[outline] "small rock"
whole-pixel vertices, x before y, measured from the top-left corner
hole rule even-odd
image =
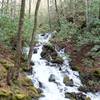
[[[70,77],[65,76],[63,80],[63,83],[67,86],[73,86],[73,80],[71,79],[68,78]]]
[[[31,61],[30,64],[32,66],[34,66],[35,65],[33,61]]]
[[[45,33],[44,33],[42,34],[41,35],[41,36],[45,36]]]
[[[77,94],[76,95],[76,100],[86,100],[86,95],[82,94],[83,93],[79,93]]]
[[[43,90],[39,88],[37,90],[39,94],[43,93]]]
[[[37,53],[37,49],[35,49],[37,48],[33,49],[33,53],[36,54]]]
[[[32,75],[33,73],[33,68],[31,66],[27,71],[29,75]]]
[[[86,93],[89,92],[88,88],[85,86],[80,86],[78,90]]]
[[[69,99],[74,100],[75,99],[76,100],[75,97],[75,93],[73,92],[71,93],[65,93],[65,98],[71,98]]]
[[[51,74],[49,78],[49,82],[55,82],[55,75]]]
[[[44,87],[42,83],[39,81],[39,87],[42,88]]]

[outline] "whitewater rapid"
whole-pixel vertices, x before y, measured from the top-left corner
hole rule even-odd
[[[52,100],[50,99],[55,100],[70,100],[69,98],[65,98],[65,93],[67,92],[71,92],[69,93],[73,92],[77,93],[81,92],[77,89],[82,85],[81,81],[79,77],[79,73],[75,71],[72,71],[69,65],[68,60],[64,53],[64,50],[63,49],[57,53],[64,59],[64,62],[62,66],[61,67],[61,72],[59,69],[56,64],[51,67],[52,63],[48,65],[47,63],[48,63],[47,61],[41,58],[41,54],[43,45],[48,43],[51,37],[52,37],[52,33],[47,33],[43,35],[40,34],[36,36],[36,38],[38,42],[34,48],[35,49],[37,50],[37,53],[33,53],[32,58],[33,63],[34,61],[34,66],[32,66],[33,68],[33,73],[32,75],[28,75],[28,76],[32,81],[35,87],[42,89],[43,93],[44,96],[39,99],[40,100]],[[71,78],[73,81],[74,86],[65,86],[65,84],[63,82],[64,76],[68,76],[70,80]],[[87,93],[88,94],[82,93],[90,97],[91,99],[92,100],[100,100],[100,95],[98,92],[97,94]],[[56,83],[52,82],[49,82],[50,75],[52,75],[53,73],[54,77],[55,75]],[[41,88],[39,83],[43,84],[42,85]]]

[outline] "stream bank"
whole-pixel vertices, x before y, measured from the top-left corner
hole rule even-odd
[[[52,39],[52,44],[54,44],[57,48],[59,50],[64,48],[65,49],[64,52],[68,54],[70,58],[69,64],[70,64],[72,70],[77,71],[80,73],[80,77],[82,82],[84,85],[84,87],[81,87],[80,90],[87,92],[94,92],[92,93],[99,92],[100,90],[100,66],[99,68],[100,64],[99,62],[100,62],[99,50],[99,46],[100,44],[98,43],[91,43],[85,44],[80,47],[76,47],[75,43],[71,41],[68,42],[64,40],[62,41],[55,41],[55,39]]]
[[[32,100],[32,98],[36,98],[35,99],[40,97],[41,95],[38,90],[38,89],[33,86],[32,81],[28,78],[27,77],[27,76],[23,70],[21,66],[20,68],[20,72],[18,80],[14,80],[11,84],[12,85],[7,85],[7,77],[8,69],[10,68],[14,68],[14,53],[12,52],[15,52],[11,50],[6,47],[2,44],[0,44],[0,100]]]

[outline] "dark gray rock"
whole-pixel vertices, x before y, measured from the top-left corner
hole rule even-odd
[[[51,74],[49,78],[49,82],[55,82],[55,75]]]
[[[34,55],[35,54],[37,53],[37,49],[35,47],[33,50]]]

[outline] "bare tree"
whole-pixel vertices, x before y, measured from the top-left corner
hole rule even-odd
[[[37,0],[35,11],[34,20],[34,24],[33,28],[32,37],[30,43],[30,48],[28,56],[28,67],[30,70],[30,64],[32,55],[33,45],[34,39],[34,35],[36,31],[37,25],[37,20],[38,12],[41,0]]]
[[[8,15],[9,11],[9,0],[7,0],[7,2],[6,6],[7,4],[6,8],[6,12]]]
[[[55,0],[55,5],[57,18],[57,22],[58,26],[57,24],[58,28],[55,30],[60,31],[61,27],[60,22],[59,13],[57,5],[57,0]]]
[[[99,20],[100,18],[100,0],[99,2]]]
[[[4,0],[2,0],[1,4],[2,2],[1,7],[1,14],[4,14]]]
[[[50,12],[49,1],[50,0],[47,0],[48,10],[49,22],[50,30],[51,32],[51,23]]]
[[[16,60],[17,58],[16,63],[16,67],[18,67],[18,69],[21,65],[20,59],[22,54],[22,49],[21,51],[22,47],[22,36],[24,24],[24,20],[25,8],[25,0],[22,0],[21,3],[21,7],[20,14],[19,23],[17,37],[17,53],[16,57],[17,55]]]
[[[7,76],[7,84],[10,85],[11,85],[11,81],[13,81],[13,79],[17,79],[19,75],[19,69],[21,65],[21,61],[22,49],[22,36],[24,23],[24,19],[25,7],[25,0],[22,0],[21,3],[20,15],[18,28],[17,37],[17,43],[16,56],[15,55],[16,59],[15,66],[16,67],[12,68],[13,67],[9,68]]]
[[[31,17],[31,6],[32,0],[29,0],[29,20]]]

